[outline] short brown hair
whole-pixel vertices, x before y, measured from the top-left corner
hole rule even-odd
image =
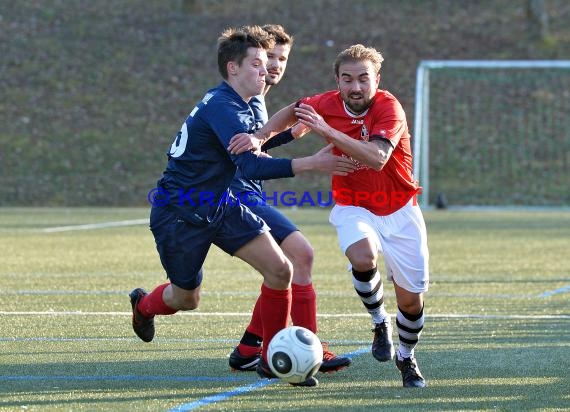
[[[382,54],[372,47],[366,47],[361,44],[357,44],[351,46],[340,53],[334,61],[334,72],[337,77],[339,74],[339,68],[341,64],[348,62],[370,61],[374,68],[376,74],[380,74],[381,65],[384,60]]]
[[[277,45],[289,45],[291,48],[295,39],[291,35],[287,33],[281,25],[275,24],[267,24],[263,26],[262,25],[262,29],[273,36]]]
[[[218,63],[218,69],[222,77],[227,80],[228,76],[227,67],[227,63],[231,61],[235,61],[240,65],[247,54],[248,48],[261,48],[267,50],[273,48],[275,44],[274,37],[259,26],[244,26],[240,28],[229,28],[223,31],[218,39],[217,45]]]

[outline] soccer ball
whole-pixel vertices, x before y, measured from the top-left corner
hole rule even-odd
[[[319,369],[321,365],[323,357],[323,350],[321,342],[315,334],[306,328],[296,326],[292,326],[281,330],[271,340],[268,347],[267,357],[270,368],[275,375],[286,382],[293,383],[299,383],[303,382],[314,375]]]

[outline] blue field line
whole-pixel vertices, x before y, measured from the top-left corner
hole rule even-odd
[[[263,379],[251,384],[243,386],[218,394],[210,396],[188,403],[177,406],[168,410],[168,412],[182,412],[191,411],[210,404],[220,402],[241,394],[250,392],[258,388],[267,386],[279,382],[279,379]],[[351,358],[370,351],[370,347],[366,347],[341,355],[342,356]]]
[[[140,343],[140,339],[133,337],[114,337],[104,338],[82,337],[69,338],[53,337],[0,337],[0,342],[105,342],[109,341],[114,342],[129,342]],[[236,339],[214,338],[163,338],[157,337],[152,341],[159,343],[219,343],[235,345],[240,341]],[[357,340],[327,340],[327,342],[337,345],[358,345],[365,344],[367,341]]]
[[[104,291],[82,290],[0,290],[0,296],[82,296],[86,295],[91,296],[127,296],[130,291]],[[460,293],[438,292],[431,291],[430,297],[470,298],[479,300],[484,299],[516,299],[537,298],[536,294],[488,293],[483,294],[475,293]],[[258,296],[259,292],[211,292],[205,291],[200,294],[205,297],[211,296],[220,297],[224,296],[239,297],[245,297]],[[334,292],[320,291],[318,296],[325,297],[354,298],[353,292]],[[384,294],[389,297],[395,294],[388,292]],[[562,292],[565,292],[569,286],[562,288]],[[562,293],[555,290],[554,293]],[[537,297],[544,297],[542,294]],[[544,292],[546,294],[552,292]]]
[[[68,290],[70,291],[62,290],[16,290],[14,291],[1,291],[0,295],[4,295],[9,296],[9,295],[24,296],[28,295],[35,296],[39,295],[40,296],[44,295],[48,296],[83,295],[114,295],[124,296],[129,295],[127,291],[119,292],[121,291],[100,291],[78,290]]]
[[[564,286],[555,290],[549,291],[547,291],[538,296],[540,297],[543,298],[549,297],[554,295],[563,293],[570,292],[570,285],[565,285],[567,286]]]
[[[77,295],[79,296],[84,295],[100,295],[123,296],[128,296],[130,291],[125,290],[123,291],[104,291],[82,290],[10,290],[0,290],[0,295],[3,296],[25,296],[29,295],[34,296],[40,295],[53,296],[68,295],[72,296]],[[236,296],[241,297],[258,296],[259,292],[211,292],[205,291],[200,294],[206,296]]]
[[[352,359],[354,357],[362,354],[365,353],[370,350],[370,347],[364,347],[348,353],[339,356],[347,357]]]
[[[0,337],[0,342],[104,342],[111,341],[140,343],[140,339],[133,337],[114,337],[104,338],[82,337],[71,338],[49,337]],[[189,338],[155,338],[152,342],[167,343],[230,343],[235,344],[240,342],[236,339],[223,339],[221,338],[217,339],[213,338],[209,339]]]
[[[263,379],[248,385],[239,387],[238,387],[230,391],[224,392],[216,395],[210,396],[188,403],[177,406],[169,410],[169,412],[177,412],[190,411],[209,404],[220,402],[237,395],[244,393],[250,392],[258,388],[270,385],[278,381],[277,379]]]
[[[0,381],[45,381],[54,380],[77,381],[163,381],[192,382],[218,382],[222,381],[227,382],[232,382],[250,380],[248,377],[217,377],[195,376],[160,376],[138,375],[89,375],[85,376],[69,375],[32,375],[4,376],[0,375]]]

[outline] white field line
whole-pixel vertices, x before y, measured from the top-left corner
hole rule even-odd
[[[87,230],[107,228],[116,227],[122,227],[127,226],[147,224],[149,223],[149,219],[148,218],[144,219],[140,219],[117,221],[104,222],[89,224],[76,225],[53,227],[45,228],[40,231],[47,233],[53,233],[70,231]]]
[[[73,311],[0,311],[0,315],[11,316],[132,316],[132,312],[95,312]],[[507,315],[465,314],[426,314],[426,318],[439,318],[444,319],[449,318],[494,319],[555,319],[570,319],[570,315],[561,314],[559,315]],[[178,316],[224,317],[247,317],[251,316],[251,312],[179,312]],[[318,314],[318,317],[325,318],[370,317],[368,313],[348,313],[344,314]]]

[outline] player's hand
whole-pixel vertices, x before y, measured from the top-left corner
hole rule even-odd
[[[353,172],[357,167],[355,163],[352,159],[347,157],[334,155],[332,152],[333,144],[329,144],[310,157],[314,166],[314,170],[317,170],[331,174],[341,176],[345,176]]]
[[[240,133],[233,136],[230,140],[229,145],[227,149],[230,153],[236,155],[247,151],[251,151],[255,152],[260,150],[262,143],[260,139],[256,137],[252,134],[244,133]]]
[[[326,138],[328,131],[330,127],[324,120],[321,115],[318,114],[312,106],[305,104],[301,104],[294,109],[297,117],[299,119],[299,123],[304,125],[308,127],[320,135]]]

